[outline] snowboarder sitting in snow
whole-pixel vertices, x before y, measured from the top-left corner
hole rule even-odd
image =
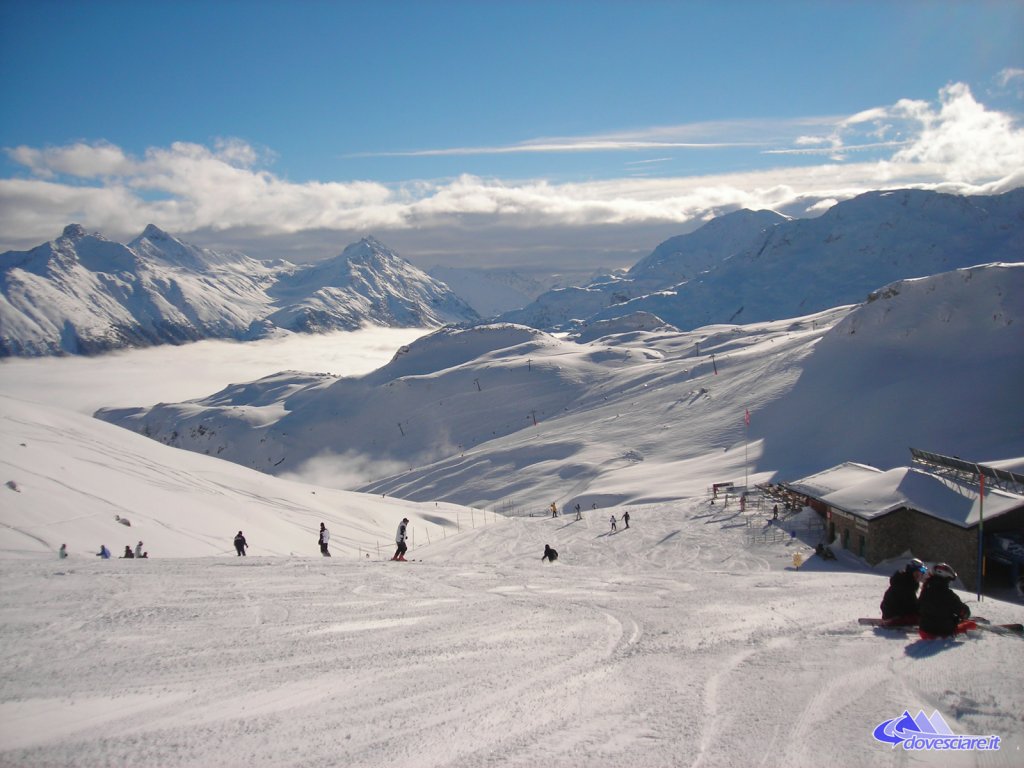
[[[238,556],[245,556],[246,554],[247,543],[242,531],[240,530],[234,538],[234,545]]]
[[[941,563],[932,567],[929,577],[922,588],[919,604],[919,634],[922,639],[934,639],[952,636],[978,627],[975,622],[966,620],[970,617],[970,610],[950,588],[951,583],[958,577],[949,564]]]
[[[544,555],[541,557],[543,562],[546,558],[549,562],[554,562],[558,557],[558,552],[546,544],[545,546]]]
[[[819,542],[815,548],[816,554],[824,560],[835,560],[836,558],[830,547],[828,547],[821,542]]]
[[[96,555],[104,559],[110,559],[111,555],[110,551],[106,547],[105,545],[101,545],[100,550]]]
[[[132,559],[135,557],[130,545],[126,545],[124,554],[122,555],[122,559]]]
[[[927,572],[926,567],[921,560],[914,558],[903,569],[895,572],[890,578],[889,587],[884,594],[880,606],[882,618],[886,623],[894,625],[916,625],[918,621],[918,589],[919,583]]]

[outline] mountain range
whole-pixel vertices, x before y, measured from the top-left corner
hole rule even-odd
[[[1024,187],[1000,195],[967,197],[919,190],[873,191],[836,204],[817,219],[790,219],[772,211],[738,211],[715,218],[696,231],[667,240],[623,275],[605,275],[582,287],[548,291],[523,308],[501,314],[499,319],[551,331],[577,328],[593,322],[646,311],[685,331],[716,323],[751,323],[794,317],[864,300],[871,291],[896,280],[926,276],[984,263],[1024,260]]]
[[[237,252],[222,253],[185,243],[152,225],[127,245],[113,242],[78,225],[68,225],[59,238],[28,251],[0,253],[0,357],[63,354],[93,354],[124,348],[216,338],[248,340],[284,332],[318,332],[358,328],[365,324],[401,327],[429,327],[478,319],[476,313],[446,287],[370,236],[348,247],[337,257],[302,267],[285,261],[259,261]]]
[[[1016,262],[1024,258],[1024,187],[1001,195],[966,197],[919,190],[873,191],[839,203],[815,219],[791,219],[772,211],[737,211],[717,217],[695,231],[668,239],[626,271],[597,276],[584,285],[543,290],[544,281],[509,270],[435,269],[435,275],[457,286],[458,295],[447,283],[416,268],[371,236],[348,247],[337,257],[301,266],[284,261],[258,261],[238,252],[221,253],[187,244],[151,225],[125,246],[70,224],[59,238],[29,251],[0,254],[0,355],[92,354],[127,347],[218,338],[248,340],[286,332],[316,333],[371,324],[399,327],[432,327],[479,322],[480,316],[548,331],[580,331],[588,325],[625,317],[651,316],[684,331],[715,323],[750,323],[790,318],[863,301],[870,292],[893,281],[994,262]]]

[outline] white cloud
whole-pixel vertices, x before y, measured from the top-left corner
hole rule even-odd
[[[544,180],[507,181],[463,174],[450,179],[386,184],[371,182],[292,182],[267,171],[268,152],[237,139],[219,140],[212,147],[184,142],[149,149],[138,158],[107,142],[51,148],[15,147],[7,155],[28,170],[29,178],[0,179],[0,248],[28,247],[55,236],[72,220],[115,238],[130,238],[151,222],[179,235],[197,231],[247,233],[250,238],[301,233],[414,231],[425,234],[452,227],[469,237],[486,229],[510,233],[546,228],[576,229],[604,225],[686,223],[738,207],[782,209],[793,205],[818,211],[817,200],[843,199],[869,189],[909,186],[970,193],[1006,187],[1024,170],[1024,132],[1008,114],[984,108],[963,84],[952,84],[941,90],[938,101],[905,100],[845,117],[658,127],[625,135],[525,142],[502,151],[601,151],[612,148],[710,146],[700,140],[716,134],[729,146],[747,145],[760,131],[766,152],[779,159],[779,167],[701,176],[616,178],[573,183]],[[785,161],[786,155],[823,156],[831,160],[819,164]]]
[[[1004,68],[997,76],[997,81],[1001,87],[1007,87],[1012,83],[1024,81],[1024,69],[1018,68]]]

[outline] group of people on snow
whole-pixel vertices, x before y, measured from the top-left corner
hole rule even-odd
[[[124,554],[120,557],[123,559],[144,558],[148,558],[148,552],[143,552],[143,542],[139,541],[135,547],[134,552],[130,546],[126,544]]]
[[[957,576],[955,570],[946,563],[939,563],[929,567],[915,557],[903,568],[892,575],[880,605],[883,623],[890,626],[918,626],[921,639],[933,639],[952,636],[977,627],[976,623],[970,620],[970,610],[950,587]]]
[[[143,551],[143,542],[139,541],[133,550],[131,545],[125,545],[124,553],[121,555],[121,559],[133,559],[137,558],[144,559],[148,559],[148,552]],[[106,546],[101,544],[99,551],[95,555],[104,559],[110,559],[111,555],[110,551]],[[60,559],[64,559],[68,557],[67,544],[62,544],[59,550],[58,555]]]

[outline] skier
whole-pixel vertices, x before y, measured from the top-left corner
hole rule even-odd
[[[329,531],[323,522],[321,522],[318,542],[322,556],[327,557],[332,557],[328,549],[328,544],[330,536]]]
[[[884,594],[880,606],[882,618],[886,623],[894,625],[916,625],[918,621],[918,591],[919,583],[927,572],[927,568],[921,560],[914,558],[901,570],[896,571],[890,578],[888,588]]]
[[[139,541],[136,546],[134,552],[134,556],[137,558],[141,558],[143,554],[143,542]]]
[[[241,530],[240,530],[234,538],[234,545],[238,556],[246,556],[247,542]]]
[[[67,548],[67,544],[62,544],[59,550],[59,559],[64,559],[68,557]]]
[[[613,513],[610,518],[611,531],[616,533],[617,529],[616,522],[616,518]]]
[[[581,508],[579,503],[578,502],[575,506],[576,517],[575,518],[576,521],[581,521],[582,519]]]
[[[555,502],[553,501],[550,506],[550,509],[552,514],[552,518],[558,517],[557,516],[557,507]]]
[[[558,557],[558,552],[546,544],[545,547],[544,554],[542,557],[542,561],[547,560],[553,563]]]
[[[939,563],[931,568],[929,577],[922,588],[919,604],[919,634],[922,639],[934,639],[948,637],[977,628],[977,623],[968,620],[971,611],[950,588],[951,582],[957,578],[956,572],[947,563]]]
[[[134,559],[134,554],[131,549],[130,545],[126,545],[124,553],[121,559]]]
[[[406,561],[404,555],[407,550],[406,540],[407,536],[407,526],[409,522],[407,518],[403,518],[398,527],[395,539],[397,546],[394,556],[390,559],[400,561]]]
[[[622,520],[623,519],[625,525],[624,526],[627,530],[629,527],[629,522],[630,516],[628,510],[623,514]]]

